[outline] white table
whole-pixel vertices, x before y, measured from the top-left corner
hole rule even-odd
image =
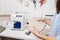
[[[36,37],[36,36],[31,33],[32,34],[28,35],[25,34],[26,30],[23,31],[11,30],[7,28],[6,29],[6,30],[1,33],[0,32],[0,36],[12,38],[20,39],[24,39],[35,40],[40,40],[40,39]]]

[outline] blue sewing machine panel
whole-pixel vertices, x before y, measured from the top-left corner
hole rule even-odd
[[[17,22],[17,20],[14,24],[14,28],[16,28],[20,29],[21,27],[21,22]]]

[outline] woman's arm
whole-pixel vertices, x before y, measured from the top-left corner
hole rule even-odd
[[[36,37],[46,40],[56,40],[56,37],[49,37],[44,35],[40,35],[39,33],[34,35],[38,36]],[[33,34],[34,34],[34,33],[33,32]]]
[[[46,40],[56,40],[56,37],[50,37],[43,35],[40,34],[34,26],[31,30],[31,32],[39,38]]]

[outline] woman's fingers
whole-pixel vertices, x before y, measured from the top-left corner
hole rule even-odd
[[[31,31],[33,34],[37,34],[38,32],[37,28],[35,27],[34,26],[31,30]]]
[[[41,18],[43,19],[37,19],[38,22],[41,22],[39,21],[45,22],[46,20],[46,18]]]

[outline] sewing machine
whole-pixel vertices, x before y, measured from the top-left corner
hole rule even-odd
[[[7,28],[10,28],[8,29],[17,30],[24,30],[26,28],[27,24],[29,24],[28,20],[28,16],[27,15],[29,14],[18,13],[20,14],[12,14],[11,16],[11,20],[12,21],[8,22],[8,26],[12,26]]]

